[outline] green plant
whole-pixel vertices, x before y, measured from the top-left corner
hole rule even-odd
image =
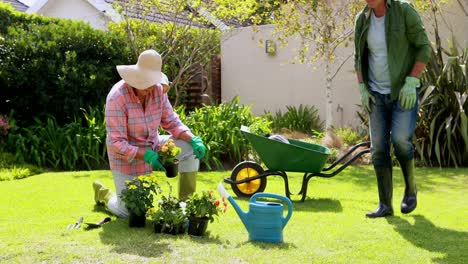
[[[169,139],[168,141],[163,144],[158,152],[159,158],[162,164],[170,163],[174,163],[175,158],[180,154],[182,150],[181,148],[176,146],[173,139]]]
[[[60,126],[73,121],[75,115],[80,112],[80,108],[90,105],[94,106],[103,105],[110,86],[120,79],[114,65],[123,64],[129,64],[133,61],[126,42],[114,33],[95,29],[83,22],[6,11],[0,7],[0,69],[0,86],[3,90],[0,94],[0,113],[5,113],[13,109],[20,126],[25,127],[36,124],[34,118],[39,114],[51,114]]]
[[[172,187],[169,183],[169,191],[168,195],[161,195],[161,197],[157,203],[157,207],[153,207],[148,209],[147,215],[152,221],[162,223],[164,227],[169,228],[169,226],[184,223],[188,220],[186,210],[186,203],[171,195],[172,191]]]
[[[323,121],[321,121],[319,116],[318,111],[314,106],[305,106],[300,104],[298,108],[294,106],[287,106],[287,111],[283,114],[281,110],[279,110],[273,115],[266,111],[265,115],[272,123],[272,127],[274,131],[280,131],[283,127],[293,131],[299,131],[310,135],[316,131],[323,131]]]
[[[359,131],[355,129],[348,127],[344,127],[346,128],[337,128],[333,129],[333,133],[334,133],[342,140],[346,147],[347,146],[351,146],[362,142],[366,140],[367,134],[365,131]]]
[[[133,212],[138,215],[144,215],[153,205],[154,197],[159,194],[161,190],[154,175],[141,175],[125,182],[127,188],[122,191],[121,196],[122,201],[125,202],[126,206],[128,210]]]
[[[417,128],[415,138],[415,144],[417,152],[423,164],[431,166],[437,164],[440,166],[468,166],[468,123],[466,114],[468,111],[467,99],[468,95],[467,67],[468,57],[468,43],[462,52],[456,48],[456,41],[454,36],[452,40],[449,44],[449,50],[436,49],[432,58],[429,62],[422,78],[426,85],[421,91],[421,103]],[[440,53],[443,50],[448,57],[445,64]]]
[[[102,168],[107,166],[107,160],[106,149],[104,144],[106,135],[105,122],[103,111],[90,107],[88,111],[82,109],[84,118],[76,117],[75,122],[60,126],[53,116],[46,116],[45,122],[37,116],[35,119],[35,124],[28,127],[20,128],[16,127],[8,136],[7,146],[6,147],[9,152],[16,153],[16,160],[23,162],[27,162],[38,166],[64,170],[95,169]]]
[[[250,106],[241,105],[239,97],[234,97],[232,100],[218,105],[206,105],[191,112],[187,115],[183,114],[178,115],[184,123],[189,127],[194,134],[201,137],[207,148],[207,152],[205,156],[201,161],[209,170],[213,168],[222,169],[224,164],[235,164],[245,159],[249,158],[253,151],[251,144],[244,138],[240,130],[241,125],[249,126],[251,133],[263,135],[270,132],[270,123],[267,119],[253,115]],[[178,111],[184,108],[177,108]]]
[[[17,179],[22,179],[34,175],[39,174],[43,172],[43,170],[35,166],[17,161],[14,154],[9,153],[0,151],[0,181],[12,180]]]
[[[217,199],[214,194],[214,191],[210,190],[211,191],[202,191],[201,194],[197,193],[193,193],[191,197],[187,201],[187,214],[195,217],[202,218],[206,217],[212,222],[214,221],[214,217],[222,213],[226,212],[227,204],[224,198],[220,199]]]

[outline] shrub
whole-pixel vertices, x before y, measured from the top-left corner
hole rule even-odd
[[[120,79],[115,69],[115,65],[129,63],[131,58],[125,42],[113,34],[91,28],[88,24],[81,22],[33,16],[6,11],[0,8],[0,15],[10,22],[3,25],[0,41],[0,83],[2,89],[0,96],[0,113],[8,113],[14,109],[16,118],[21,126],[26,126],[35,124],[34,117],[38,114],[48,114],[54,116],[59,125],[63,125],[73,121],[74,116],[83,108],[88,106],[102,105],[112,84]]]
[[[367,133],[364,131],[359,131],[355,129],[347,127],[345,128],[337,128],[333,129],[333,133],[337,135],[342,141],[345,146],[352,146],[362,142],[366,141],[368,137]]]
[[[27,177],[42,173],[42,169],[32,165],[19,162],[16,160],[14,155],[9,153],[4,152],[0,152],[0,181],[4,181],[9,180],[26,178]]]
[[[251,132],[257,134],[265,134],[270,132],[269,126],[270,122],[262,117],[254,116],[251,111],[251,107],[239,104],[239,97],[235,97],[230,101],[218,105],[206,106],[196,109],[187,115],[182,113],[184,108],[177,108],[181,119],[191,130],[196,135],[200,136],[207,147],[208,150],[205,156],[201,161],[209,170],[213,167],[223,169],[223,161],[231,165],[249,158],[249,154],[254,153],[251,144],[242,135],[240,129],[241,125],[249,126]]]
[[[9,134],[8,141],[8,150],[16,155],[17,160],[31,163],[38,166],[64,170],[97,169],[101,169],[108,166],[105,144],[106,131],[103,110],[90,108],[88,112],[82,109],[84,118],[76,118],[75,122],[62,126],[59,125],[54,117],[48,116],[44,122],[39,118],[35,118],[36,124],[25,128],[20,128]]]
[[[423,78],[425,85],[421,91],[421,105],[419,115],[419,120],[416,131],[416,136],[415,144],[417,153],[423,164],[431,166],[436,164],[440,166],[468,166],[468,123],[466,114],[468,110],[467,98],[468,94],[467,69],[466,67],[468,59],[468,44],[462,52],[458,51],[455,44],[455,37],[449,45],[450,49],[447,53],[448,57],[446,62],[444,63],[441,55],[434,52],[432,59],[427,66]],[[438,53],[442,50],[438,48]]]
[[[266,118],[272,122],[272,129],[275,131],[280,131],[283,127],[293,131],[299,131],[311,135],[316,131],[323,132],[323,121],[321,121],[319,116],[318,111],[314,106],[305,106],[300,104],[298,108],[294,106],[287,106],[287,111],[283,114],[281,110],[277,111],[274,115],[268,112],[265,113]]]

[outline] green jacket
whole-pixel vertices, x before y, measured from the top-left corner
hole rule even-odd
[[[385,17],[385,32],[388,57],[388,62],[391,84],[391,98],[394,100],[398,99],[399,92],[404,84],[405,77],[409,75],[416,61],[427,63],[431,57],[432,51],[424,26],[416,10],[409,3],[398,0],[386,0],[387,10]],[[355,24],[355,70],[361,72],[364,83],[368,84],[368,60],[367,35],[370,23],[370,16],[372,11],[367,5],[357,16]]]

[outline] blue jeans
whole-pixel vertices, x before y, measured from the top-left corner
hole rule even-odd
[[[375,98],[375,103],[371,102],[370,125],[371,148],[372,154],[372,160],[374,167],[392,167],[392,160],[390,154],[390,140],[394,148],[394,153],[400,163],[401,164],[414,158],[414,149],[412,139],[416,126],[416,122],[418,103],[417,101],[413,108],[406,110],[401,107],[399,100],[391,100],[390,95],[385,95],[375,92],[371,92]]]

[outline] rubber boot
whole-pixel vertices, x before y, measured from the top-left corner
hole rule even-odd
[[[97,181],[93,182],[93,187],[95,195],[94,197],[95,199],[96,204],[101,205],[105,205],[106,207],[108,203],[111,198],[115,195],[113,191],[109,189],[104,187],[103,184],[96,180]]]
[[[407,214],[411,212],[416,208],[417,204],[417,191],[416,186],[414,180],[414,159],[406,162],[400,162],[401,167],[405,182],[405,193],[401,205],[401,211],[403,214]]]
[[[197,172],[182,172],[180,173],[179,182],[179,190],[178,192],[179,200],[183,201],[190,197],[195,191],[196,189],[196,180]]]
[[[378,188],[379,196],[379,203],[378,207],[375,211],[367,213],[366,216],[370,218],[375,218],[380,217],[391,216],[393,215],[392,200],[393,187],[392,180],[392,167],[386,168],[379,168],[375,167],[375,172],[376,172]]]

